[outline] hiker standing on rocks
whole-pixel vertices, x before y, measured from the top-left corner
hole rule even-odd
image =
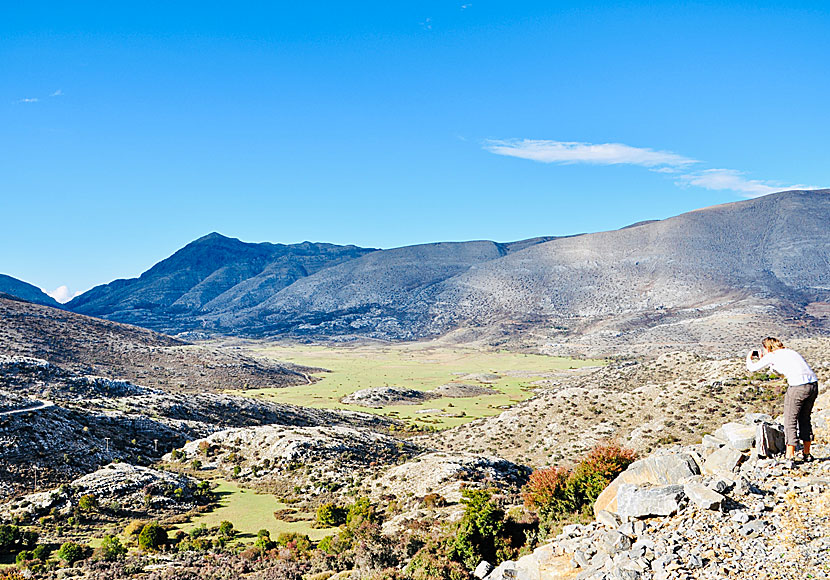
[[[803,461],[813,461],[810,452],[813,435],[810,417],[814,403],[818,395],[818,378],[800,354],[793,350],[785,347],[777,338],[768,337],[763,339],[763,356],[759,357],[758,351],[752,351],[747,354],[746,366],[750,373],[769,367],[777,373],[785,376],[788,383],[784,404],[784,420],[786,451],[786,459],[793,460],[798,439],[803,442]]]

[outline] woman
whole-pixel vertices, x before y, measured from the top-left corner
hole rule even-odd
[[[775,338],[767,337],[762,342],[764,354],[759,360],[757,351],[748,352],[746,363],[747,368],[751,373],[769,366],[776,373],[786,376],[788,384],[784,405],[784,418],[786,453],[786,459],[791,460],[795,458],[795,450],[799,437],[803,443],[803,461],[812,461],[810,450],[813,437],[810,418],[813,406],[818,394],[818,386],[817,377],[800,354],[790,348],[785,348],[781,341]]]

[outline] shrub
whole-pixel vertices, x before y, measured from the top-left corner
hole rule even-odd
[[[108,561],[115,561],[120,559],[126,554],[127,550],[121,543],[117,536],[109,535],[105,535],[103,539],[100,547],[97,551],[97,555],[101,560]]]
[[[209,531],[206,524],[202,523],[201,525],[190,530],[189,536],[194,539],[199,537],[208,535]]]
[[[456,535],[452,542],[450,553],[456,559],[461,561],[470,569],[474,568],[482,558],[496,564],[497,553],[502,542],[500,536],[504,527],[504,512],[496,507],[491,500],[491,492],[484,490],[463,490],[462,495],[462,501],[465,505],[465,512],[457,526]]]
[[[303,554],[309,551],[312,547],[312,543],[307,535],[291,532],[286,532],[278,535],[276,542],[277,546],[291,548],[299,554]]]
[[[220,537],[226,539],[231,539],[235,536],[236,532],[232,523],[232,522],[225,520],[220,523],[218,531]]]
[[[255,542],[255,547],[263,551],[271,550],[276,545],[271,539],[269,530],[265,529],[260,529],[257,535],[257,539]]]
[[[25,562],[30,561],[36,559],[32,551],[24,550],[17,554],[15,559],[15,563],[21,568],[25,563]]]
[[[68,564],[72,564],[78,561],[85,559],[87,555],[88,549],[87,547],[71,541],[63,543],[57,553],[57,557]]]
[[[348,528],[355,529],[363,523],[380,523],[380,516],[375,509],[375,506],[365,497],[361,497],[356,500],[348,509],[346,517],[346,524]]]
[[[162,547],[166,543],[168,539],[166,530],[157,522],[153,521],[146,524],[142,529],[138,537],[138,544],[141,549],[149,551],[157,550]]]
[[[613,443],[596,445],[592,450],[580,463],[574,471],[571,483],[578,506],[593,504],[599,495],[618,474],[622,473],[637,457],[633,450],[622,448],[619,444]]]
[[[442,507],[446,506],[446,499],[439,494],[435,493],[431,493],[424,496],[423,500],[424,507],[429,508]]]
[[[552,467],[546,469],[536,470],[530,476],[528,482],[522,490],[522,494],[526,507],[533,509],[544,515],[561,514],[575,510],[575,503],[569,483],[571,475],[570,470],[560,467]]]
[[[32,552],[34,557],[42,562],[47,562],[51,550],[49,546],[45,544],[41,544],[36,546]]]
[[[318,507],[316,514],[316,522],[322,527],[335,527],[346,523],[347,515],[347,510],[333,503],[327,503]]]
[[[200,470],[202,466],[202,462],[198,459],[194,459],[191,463],[191,468],[196,471]]]
[[[84,512],[90,512],[96,510],[98,506],[98,502],[94,495],[91,494],[87,494],[80,497],[78,505],[79,509]]]
[[[431,543],[419,550],[411,560],[405,571],[406,577],[415,580],[472,580],[470,573],[458,562],[448,559],[442,545]]]
[[[126,538],[130,539],[137,538],[140,533],[144,527],[148,523],[144,520],[133,520],[126,526],[123,533]]]

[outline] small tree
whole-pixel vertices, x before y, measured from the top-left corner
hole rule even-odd
[[[121,558],[126,554],[127,550],[121,543],[117,536],[109,535],[105,535],[98,552],[101,560],[108,561],[115,561]]]
[[[504,527],[504,512],[496,507],[491,501],[491,492],[484,490],[463,490],[462,495],[462,501],[465,505],[465,512],[458,524],[456,534],[451,547],[452,554],[472,570],[481,559],[496,563],[497,555],[500,545],[500,536]]]
[[[257,535],[257,539],[254,546],[264,551],[274,548],[276,544],[271,540],[270,534],[269,530],[265,529],[260,529]]]
[[[146,524],[141,531],[138,537],[138,544],[141,549],[148,551],[154,551],[159,549],[166,544],[168,538],[166,530],[157,522],[153,521]]]
[[[87,494],[80,497],[78,505],[80,510],[83,512],[91,512],[97,509],[98,505],[98,502],[94,495],[90,494]]]
[[[220,523],[218,532],[220,537],[226,539],[231,539],[235,536],[236,532],[232,523],[232,522],[225,520]]]
[[[316,514],[316,520],[319,525],[323,527],[335,527],[346,523],[347,513],[346,509],[339,506],[333,503],[327,503],[318,507]]]
[[[87,547],[71,541],[63,543],[57,553],[58,558],[70,565],[78,561],[85,559],[87,555]]]

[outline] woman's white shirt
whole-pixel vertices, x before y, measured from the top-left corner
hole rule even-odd
[[[751,354],[747,356],[746,366],[749,371],[754,372],[769,366],[773,371],[786,377],[789,385],[792,386],[800,385],[817,381],[817,377],[803,358],[798,352],[788,348],[784,348],[775,350],[766,354],[756,362],[751,359]]]

